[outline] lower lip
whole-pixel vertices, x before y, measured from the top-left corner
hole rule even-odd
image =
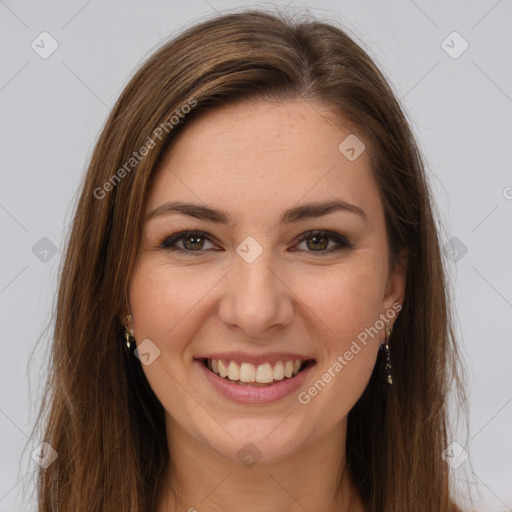
[[[224,396],[236,402],[248,404],[262,404],[273,403],[290,395],[297,391],[304,382],[310,371],[317,363],[311,364],[293,378],[285,378],[281,381],[266,387],[254,387],[235,384],[227,379],[219,376],[211,371],[199,360],[193,361],[198,365],[203,374],[215,389]]]

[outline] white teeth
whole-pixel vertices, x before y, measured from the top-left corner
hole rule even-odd
[[[254,365],[247,363],[242,363],[240,367],[240,376],[239,378],[241,382],[248,382],[246,383],[255,382],[256,380],[256,373]]]
[[[239,365],[234,361],[225,361],[214,359],[208,359],[206,363],[209,369],[221,377],[227,378],[232,381],[238,381],[242,383],[253,383],[268,384],[274,381],[280,381],[285,378],[291,378],[297,374],[302,365],[303,361],[299,360],[279,361],[275,363],[274,367],[268,362],[256,366],[250,363],[243,362]]]
[[[294,364],[292,361],[287,361],[284,367],[284,373],[285,377],[289,378],[291,377],[293,372]]]
[[[229,379],[234,381],[239,380],[240,369],[238,365],[234,362],[230,360],[227,370],[227,376]]]
[[[285,375],[284,372],[284,366],[282,361],[277,361],[274,367],[274,380],[278,380],[278,381],[283,379]]]
[[[226,377],[228,376],[228,372],[226,367],[222,361],[223,360],[218,360],[218,372],[221,377]]]
[[[274,380],[273,371],[272,367],[271,367],[270,363],[265,363],[260,365],[259,365],[256,371],[256,382],[263,383],[269,383]]]

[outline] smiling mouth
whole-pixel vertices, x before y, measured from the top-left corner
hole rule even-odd
[[[237,362],[203,358],[199,360],[207,369],[219,377],[241,386],[262,387],[268,387],[284,380],[288,380],[292,379],[307,368],[316,364],[315,359],[282,361],[276,361],[273,367],[269,362],[258,365],[243,362],[239,364]]]

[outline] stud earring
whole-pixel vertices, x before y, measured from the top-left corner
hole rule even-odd
[[[393,385],[391,369],[392,371],[390,355],[389,341],[392,330],[390,322],[388,320],[386,327],[386,341],[383,343],[381,343],[380,350],[384,350],[386,359],[384,368],[386,373],[387,381],[389,385]]]

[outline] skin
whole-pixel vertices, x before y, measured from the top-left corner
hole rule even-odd
[[[307,390],[346,351],[361,332],[372,325],[396,303],[402,304],[405,286],[405,263],[390,273],[383,206],[364,151],[355,161],[349,161],[337,148],[352,130],[329,122],[319,106],[298,98],[290,101],[243,103],[225,106],[201,116],[179,134],[154,177],[145,214],[174,199],[226,210],[233,219],[232,227],[175,213],[156,216],[147,221],[129,289],[132,326],[138,344],[148,337],[160,350],[160,356],[143,368],[151,386],[164,408],[171,463],[158,511],[194,510],[231,512],[241,510],[304,511],[364,510],[360,499],[345,471],[338,490],[337,471],[344,462],[347,414],[364,391],[374,367],[380,342],[386,338],[381,329],[306,406],[297,401],[297,392],[273,404],[253,405],[235,403],[215,392],[193,362],[194,356],[210,351],[293,351],[313,357],[317,362],[300,391]],[[363,208],[368,220],[346,210],[281,226],[277,221],[284,210],[303,203],[340,199]],[[338,247],[334,240],[320,236],[319,243],[330,243],[317,249],[312,240],[297,241],[300,235],[316,228],[332,231],[346,237],[353,246],[321,255],[318,251]],[[183,252],[158,247],[161,240],[176,232],[194,228],[214,237],[213,243],[203,238],[194,247],[190,238],[176,242]],[[235,250],[248,235],[254,238],[264,251],[253,263],[246,263]],[[236,456],[245,443],[254,443],[262,457],[253,467],[245,467]]]

